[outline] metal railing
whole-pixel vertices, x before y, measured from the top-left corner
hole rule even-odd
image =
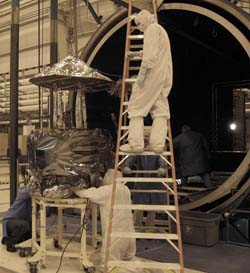
[[[38,66],[34,67],[31,67],[19,70],[19,95],[18,102],[20,114],[19,117],[19,123],[26,123],[25,116],[29,113],[31,116],[32,122],[36,123],[39,122],[39,116],[38,112],[39,106],[39,96],[38,87],[29,82],[29,79],[38,73]],[[9,123],[10,99],[10,76],[8,72],[6,73],[0,74],[0,125],[10,124]],[[42,102],[41,104],[43,108],[43,122],[47,122],[47,118],[48,98],[48,90],[42,90],[43,94],[42,98]]]

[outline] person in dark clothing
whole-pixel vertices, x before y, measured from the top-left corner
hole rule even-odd
[[[188,177],[197,175],[201,177],[206,187],[212,187],[209,173],[210,167],[209,160],[210,156],[208,144],[205,138],[201,133],[193,131],[188,125],[182,125],[182,133],[175,137],[173,141],[174,148],[176,155],[177,160],[178,158],[178,164],[180,168],[182,185],[185,186],[188,182]]]
[[[31,238],[32,222],[32,206],[31,197],[25,188],[21,188],[18,195],[16,199],[5,215],[3,221],[3,233],[2,244],[6,244],[7,251],[12,252],[16,251],[15,245]]]
[[[151,155],[145,156],[135,155],[137,156],[130,156],[125,162],[125,166],[123,171],[124,175],[130,175],[132,172],[132,168],[135,168],[137,170],[154,170],[158,172],[150,174],[148,173],[144,173],[136,174],[136,177],[156,177],[165,175],[165,171],[166,165],[164,161],[158,156]],[[138,204],[143,205],[141,204],[166,205],[167,203],[166,194],[162,193],[146,192],[147,193],[139,192],[135,192],[133,195],[133,204]],[[153,183],[141,182],[139,183],[135,183],[134,188],[136,190],[162,190],[166,189],[162,183]],[[148,227],[152,225],[156,215],[154,211],[149,211],[151,212],[147,212],[147,219],[146,224]],[[135,216],[135,225],[138,226],[142,225],[143,211],[136,211]]]

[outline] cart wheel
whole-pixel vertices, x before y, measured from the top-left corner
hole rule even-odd
[[[86,267],[88,268],[84,267],[84,271],[87,273],[95,273],[96,271],[95,267]]]
[[[53,243],[55,248],[59,248],[58,240],[56,239],[55,238]]]
[[[26,252],[25,248],[20,248],[19,251],[19,256],[22,257],[26,257]]]
[[[37,273],[38,272],[37,268],[38,262],[34,262],[36,263],[29,263],[29,267],[30,273]]]

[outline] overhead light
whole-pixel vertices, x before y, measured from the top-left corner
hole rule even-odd
[[[236,123],[231,123],[229,127],[230,127],[230,130],[235,131],[237,127]]]

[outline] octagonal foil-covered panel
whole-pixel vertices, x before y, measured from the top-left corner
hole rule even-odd
[[[30,79],[30,82],[41,87],[52,89],[71,90],[75,90],[81,87],[87,92],[92,93],[103,91],[108,91],[113,87],[115,83],[109,78],[103,75],[94,69],[90,68],[88,65],[78,58],[70,55],[66,57],[66,58],[50,67],[47,68],[39,74],[34,77]]]

